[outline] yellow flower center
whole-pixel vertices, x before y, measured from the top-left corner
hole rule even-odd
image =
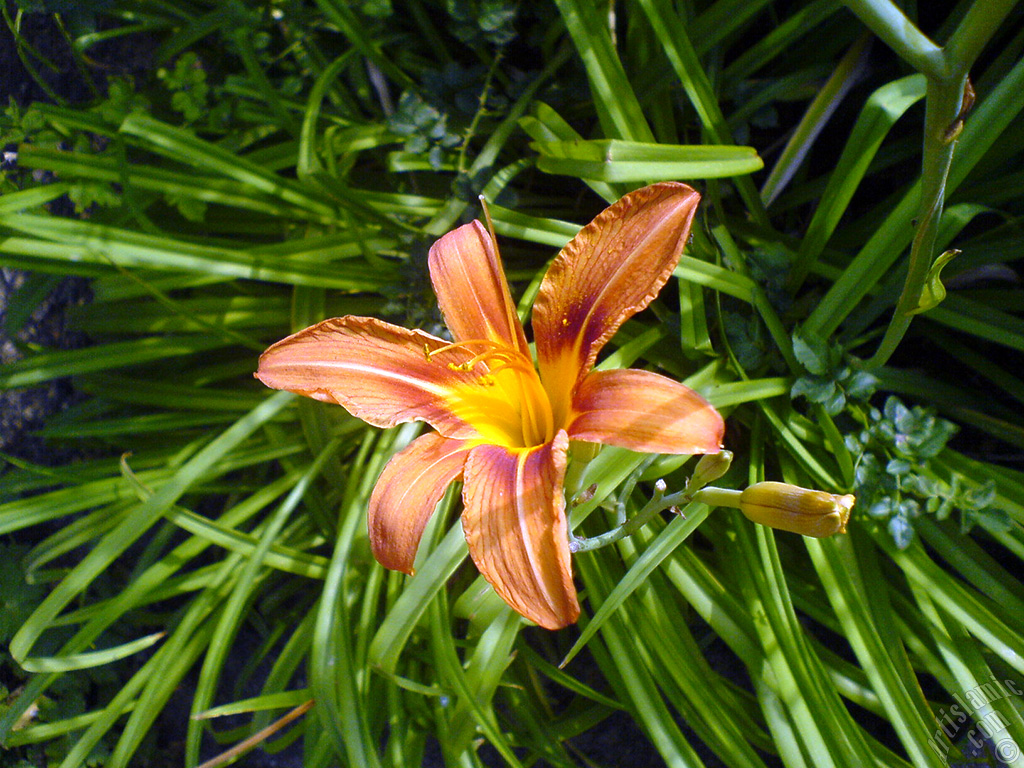
[[[479,375],[471,386],[459,389],[459,402],[454,409],[464,420],[475,427],[486,442],[512,448],[537,446],[549,442],[554,438],[556,430],[550,401],[532,361],[517,350],[493,340],[480,339],[455,342],[433,350],[424,349],[428,360],[443,352],[458,349],[471,353],[470,357],[460,363],[447,363],[450,370],[464,372],[479,371]]]

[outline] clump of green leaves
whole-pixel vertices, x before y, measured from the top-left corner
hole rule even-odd
[[[96,152],[103,142],[85,130],[69,130],[62,133],[54,130],[39,109],[34,106],[22,108],[12,99],[0,118],[0,145],[17,145],[30,143],[34,146],[66,152],[89,154]],[[74,205],[75,212],[81,214],[96,206],[117,206],[121,200],[120,195],[109,182],[77,179],[71,183],[67,193],[68,198]],[[30,173],[18,165],[18,153],[14,152],[9,158],[5,158],[5,167],[0,173],[0,192],[9,193],[53,182],[54,176],[49,173]]]
[[[46,587],[7,619],[24,627],[16,658],[51,658],[66,671],[28,678],[0,644],[0,714],[1,766],[26,755],[32,765],[151,765],[180,743],[190,766],[278,721],[281,706],[317,702],[267,749],[301,738],[308,765],[422,765],[426,745],[440,744],[446,765],[479,764],[481,747],[515,765],[528,759],[562,767],[593,759],[574,737],[625,708],[651,734],[665,764],[686,763],[694,754],[677,712],[724,764],[805,764],[808,750],[846,768],[871,760],[939,767],[927,744],[936,727],[916,677],[962,692],[960,672],[1003,657],[993,672],[1015,662],[1024,612],[1000,608],[969,560],[929,548],[893,559],[890,532],[905,544],[937,516],[995,533],[1003,504],[1019,521],[1019,472],[967,460],[945,447],[953,430],[926,410],[865,402],[873,383],[848,354],[873,355],[873,327],[896,299],[886,288],[910,237],[915,290],[935,242],[951,238],[973,258],[997,262],[1014,253],[1014,228],[986,225],[1020,219],[1021,199],[1009,192],[1021,152],[1008,136],[1019,121],[1019,68],[997,54],[971,66],[985,41],[1010,50],[1021,5],[957,3],[942,52],[909,21],[826,3],[757,7],[737,2],[620,4],[487,0],[144,4],[81,0],[80,8],[109,7],[101,32],[73,42],[82,81],[120,71],[106,44],[141,32],[159,64],[96,89],[89,105],[16,111],[0,122],[20,156],[6,169],[1,263],[94,277],[96,300],[71,319],[100,343],[90,352],[43,353],[0,371],[8,387],[73,373],[89,399],[46,424],[46,437],[134,453],[141,510],[114,458],[79,461],[52,477],[9,468],[1,481],[0,531],[18,541],[78,542]],[[574,562],[592,614],[587,686],[584,718],[560,640],[524,630],[465,563],[457,493],[448,494],[424,538],[424,567],[413,581],[382,573],[369,554],[365,512],[374,477],[416,428],[367,433],[340,409],[268,395],[251,378],[256,354],[294,329],[334,315],[372,315],[437,334],[443,332],[424,262],[430,242],[469,217],[485,184],[508,248],[517,297],[576,223],[651,172],[613,154],[547,173],[530,141],[621,140],[670,158],[699,136],[760,151],[784,143],[768,195],[715,161],[691,178],[708,192],[701,210],[713,238],[697,234],[685,268],[690,346],[672,343],[683,327],[670,302],[658,302],[624,328],[622,355],[726,397],[739,478],[808,469],[821,487],[846,490],[858,470],[858,527],[877,535],[847,560],[842,539],[796,547],[709,514],[698,547],[680,546],[701,518],[655,515],[638,534]],[[1009,290],[959,290],[954,311],[913,321],[920,334],[1000,354],[987,373],[1012,396],[1020,391],[1013,362],[1024,341]],[[587,466],[574,535],[592,537],[622,509],[631,520],[647,501],[632,482],[689,471],[665,459],[636,474],[641,458],[610,447]],[[914,377],[921,406],[961,398],[982,433],[1013,434],[1013,404],[979,395],[974,376],[948,382],[942,361]],[[904,748],[880,747],[858,713],[865,700],[822,660],[817,625],[849,639],[877,694],[869,708],[892,724]],[[977,112],[966,121],[952,173],[942,165],[954,150],[904,111],[926,98],[929,114],[953,116],[967,71],[985,85]],[[727,646],[774,705],[762,711],[708,670],[699,639],[711,633]],[[915,653],[895,672],[875,628],[892,624],[894,607],[907,618],[903,640],[913,650],[959,635],[945,653]],[[52,220],[73,185],[106,185],[122,199],[101,206],[98,187],[82,220]],[[906,55],[905,67],[856,66],[866,25]],[[195,680],[191,711],[257,709],[235,728],[174,715]],[[152,650],[94,668],[83,666],[157,628],[169,632]],[[823,430],[758,400],[778,395],[779,376],[793,374],[783,387]],[[501,125],[515,102],[539,134]],[[779,671],[806,695],[792,707],[774,682]],[[874,368],[903,337],[904,304]],[[107,628],[86,646],[68,638],[101,620]],[[738,366],[688,353],[726,347]],[[15,0],[58,12],[73,0]],[[965,608],[954,615],[925,605],[930,596]],[[790,606],[800,608],[807,636],[792,631]],[[707,316],[720,321],[722,344],[712,344]],[[826,340],[840,332],[853,339],[844,350]],[[54,199],[31,188],[57,181]],[[937,184],[914,188],[921,168]],[[816,461],[826,443],[837,461]],[[392,96],[407,93],[393,118]]]
[[[760,315],[751,311],[741,303],[725,299],[722,313],[723,329],[736,362],[746,371],[770,369],[780,373],[784,368],[784,362]],[[724,263],[737,271],[744,272],[759,286],[771,307],[781,316],[789,312],[793,301],[787,289],[787,278],[790,268],[791,258],[781,249],[757,247],[741,254],[720,253]]]
[[[108,123],[117,124],[131,113],[138,112],[146,113],[152,111],[152,105],[149,99],[138,91],[133,78],[126,76],[115,76],[108,79],[106,98],[96,106],[96,110]]]
[[[58,134],[46,125],[45,121],[36,109],[29,108],[24,109],[18,105],[13,96],[9,96],[9,101],[0,120],[0,141],[4,144],[18,144],[39,131],[46,130],[52,140],[56,141]]]
[[[91,143],[89,135],[79,130],[56,131],[37,106],[23,107],[16,103],[12,95],[0,118],[0,142],[4,145],[13,145],[30,142],[38,146],[78,151],[88,151]],[[32,178],[25,181],[31,186]]]
[[[961,527],[965,532],[982,519],[988,524],[1003,528],[1009,523],[1006,512],[993,506],[996,488],[992,482],[977,487],[966,484],[964,478],[954,473],[944,478],[932,465],[932,460],[944,450],[948,441],[957,431],[957,426],[918,406],[909,409],[897,397],[889,396],[882,410],[871,408],[864,417],[864,427],[859,433],[848,435],[846,441],[848,449],[859,457],[855,473],[855,486],[859,508],[866,511],[868,516],[884,524],[897,547],[904,550],[914,539],[914,521],[924,514],[933,514],[939,520],[945,520],[956,509],[961,510]]]
[[[433,171],[457,163],[456,155],[463,152],[474,135],[487,135],[494,119],[504,116],[510,102],[507,96],[494,88],[494,67],[490,71],[482,66],[465,67],[449,64],[443,68],[425,73],[421,91],[408,91],[402,94],[395,112],[388,120],[389,131],[406,138],[403,149],[408,153],[425,156]]]
[[[447,9],[453,24],[453,32],[459,39],[471,44],[483,42],[493,45],[505,45],[516,37],[514,24],[518,11],[518,0],[447,0]]]
[[[416,93],[406,92],[400,98],[398,108],[389,120],[388,126],[391,131],[406,138],[404,151],[419,155],[426,155],[432,169],[437,170],[442,167],[446,153],[459,145],[462,139],[459,134],[449,129],[448,114],[427,102]]]
[[[192,51],[183,54],[178,58],[172,68],[160,68],[156,74],[171,92],[171,108],[182,114],[188,123],[196,122],[207,111],[210,91],[205,70],[198,56]]]
[[[793,334],[793,354],[808,373],[796,379],[791,389],[791,398],[803,397],[812,403],[821,405],[828,414],[834,416],[844,410],[848,400],[865,401],[874,393],[878,380],[865,370],[858,370],[839,344],[805,332],[798,331]]]

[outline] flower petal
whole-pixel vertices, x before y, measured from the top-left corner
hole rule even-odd
[[[447,437],[463,439],[479,438],[481,434],[475,423],[500,424],[502,416],[515,425],[520,419],[480,372],[458,368],[471,354],[425,332],[408,330],[376,319],[349,316],[324,321],[272,345],[261,357],[256,377],[269,387],[286,390],[345,407],[354,416],[382,428],[415,420],[425,421]],[[428,357],[426,352],[440,350]]]
[[[421,436],[391,458],[380,475],[369,502],[368,523],[371,546],[375,557],[386,568],[411,573],[422,532],[449,484],[461,476],[466,460],[468,446],[466,441],[448,439],[434,432]]]
[[[470,451],[465,470],[463,525],[471,556],[482,574],[508,604],[525,617],[548,629],[558,629],[578,619],[579,607],[572,579],[563,488],[568,440],[564,431],[560,431],[551,443],[531,448],[509,449],[492,445],[479,445]]]
[[[590,370],[600,349],[627,318],[649,305],[673,271],[686,242],[700,196],[689,186],[675,182],[655,184],[632,192],[599,214],[557,256],[543,280],[533,311],[533,327],[541,375],[555,407],[556,417],[565,416],[573,386]]]
[[[515,349],[529,358],[530,354],[522,327],[510,294],[495,244],[487,231],[479,221],[473,221],[444,235],[430,249],[428,261],[431,279],[445,321],[456,341],[490,340]]]
[[[592,371],[581,383],[576,392],[572,406],[573,418],[567,430],[571,439],[614,445],[645,453],[700,454],[719,452],[725,430],[722,417],[704,398],[684,385],[655,373],[633,369],[627,370]]]

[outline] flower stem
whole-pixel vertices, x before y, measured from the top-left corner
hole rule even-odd
[[[738,490],[713,487],[706,487],[692,495],[692,500],[713,507],[739,508],[742,491]]]
[[[641,528],[656,515],[679,504],[688,502],[689,498],[684,491],[665,495],[666,485],[663,480],[658,480],[655,485],[655,491],[650,501],[634,516],[612,530],[594,537],[578,537],[570,535],[569,547],[571,552],[576,553],[602,548],[631,535]]]
[[[917,231],[911,246],[908,271],[902,292],[889,325],[876,353],[865,365],[869,368],[875,368],[885,364],[904,336],[919,302],[932,260],[942,214],[946,181],[956,141],[946,141],[946,131],[959,114],[966,77],[951,85],[929,79],[927,86],[925,126],[922,167],[921,200],[917,222]]]
[[[666,484],[663,479],[656,480],[654,496],[632,519],[627,519],[626,505],[637,483],[658,457],[654,454],[644,459],[625,481],[616,504],[616,528],[595,537],[576,537],[570,533],[569,539],[570,551],[578,552],[601,548],[633,534],[660,512],[695,501],[712,506],[739,507],[741,491],[704,487],[705,483],[710,482],[724,475],[732,461],[733,453],[723,450],[716,454],[702,456],[684,490],[665,496]],[[685,517],[677,508],[676,513]]]
[[[970,8],[945,46],[941,48],[929,39],[889,0],[846,0],[852,11],[899,55],[927,78],[926,107],[922,162],[922,182],[916,233],[911,248],[908,270],[903,290],[879,348],[867,364],[870,369],[884,365],[901,342],[918,307],[932,261],[943,209],[945,188],[957,136],[962,126],[967,104],[965,89],[968,83],[968,73],[977,57],[1015,5],[1011,0],[977,0]]]

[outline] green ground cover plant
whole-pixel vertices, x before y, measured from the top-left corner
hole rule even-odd
[[[31,71],[47,67],[20,27],[26,13],[62,12],[70,46],[90,82],[101,46],[129,36],[153,50],[147,76],[111,75],[89,104],[7,105],[2,139],[18,155],[0,179],[0,264],[32,273],[5,313],[12,338],[58,276],[89,277],[93,300],[68,312],[93,344],[78,350],[30,348],[0,370],[0,388],[26,388],[67,376],[83,397],[45,423],[41,436],[79,449],[81,459],[51,468],[6,455],[0,481],[0,578],[4,601],[0,742],[16,757],[64,767],[156,765],[174,698],[189,691],[178,765],[300,745],[303,766],[412,766],[437,753],[446,765],[624,765],[622,755],[588,753],[576,737],[628,716],[668,766],[948,766],[976,742],[1018,767],[1024,738],[1024,550],[1022,242],[1024,39],[1021,8],[1006,0],[965,1],[947,9],[869,0],[774,3],[744,0],[513,3],[505,0],[288,0],[173,3],[81,2],[72,15],[48,2],[5,3],[5,18]],[[658,370],[702,393],[726,418],[727,488],[774,480],[858,497],[847,534],[819,540],[776,532],[695,500],[663,515],[657,500],[685,488],[697,461],[606,447],[584,468],[570,503],[573,533],[594,538],[653,508],[648,524],[572,559],[582,610],[578,627],[553,633],[529,626],[493,593],[468,561],[456,487],[448,490],[426,532],[413,577],[384,570],[371,557],[366,504],[383,465],[422,431],[416,423],[378,431],[335,407],[264,389],[251,375],[268,344],[329,316],[366,315],[437,333],[443,328],[427,275],[427,248],[488,204],[521,318],[527,318],[548,262],[602,207],[644,184],[673,180],[697,186],[703,196],[689,245],[660,297],[614,336],[600,365]],[[77,215],[55,216],[52,204],[66,199]]]

